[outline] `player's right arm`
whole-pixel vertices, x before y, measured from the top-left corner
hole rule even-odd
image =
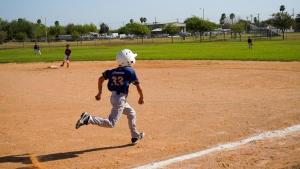
[[[103,83],[105,80],[105,79],[102,75],[100,78],[99,76],[98,83],[98,93],[95,97],[96,100],[100,100],[101,99],[102,89]]]

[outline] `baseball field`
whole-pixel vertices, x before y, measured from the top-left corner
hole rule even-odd
[[[299,39],[282,41],[277,40],[271,41],[255,41],[254,43],[253,50],[248,50],[247,42],[223,42],[187,43],[161,44],[157,43],[144,45],[139,44],[137,45],[121,45],[117,43],[115,44],[96,46],[81,46],[71,45],[72,53],[72,61],[88,61],[92,60],[97,61],[105,61],[114,60],[117,51],[124,48],[128,48],[138,53],[139,54],[138,59],[141,60],[227,60],[260,61],[300,61],[300,54],[299,50],[300,42],[299,37],[295,36]],[[59,47],[48,47],[46,46],[41,48],[42,56],[33,55],[33,44],[30,48],[4,49],[0,50],[0,63],[6,63],[15,62],[19,63],[30,62],[45,62],[62,61],[64,54],[65,46]]]
[[[170,168],[192,168],[219,169],[230,168],[239,169],[243,168],[284,169],[300,169],[300,41],[291,39],[290,41],[256,41],[254,47],[251,51],[244,42],[230,42],[130,45],[76,47],[72,45],[72,61],[69,67],[53,69],[48,66],[58,66],[63,57],[64,47],[42,48],[42,56],[34,55],[32,48],[4,49],[0,51],[0,68],[0,120],[0,169],[50,169],[54,168],[65,169],[77,169]],[[108,117],[111,107],[109,100],[110,93],[104,85],[101,102],[95,101],[94,97],[97,93],[97,81],[102,72],[116,66],[114,59],[116,53],[123,48],[128,48],[138,53],[137,62],[134,66],[143,88],[145,104],[138,105],[138,94],[135,88],[131,86],[128,101],[137,112],[137,128],[146,133],[145,138],[135,146],[130,145],[130,136],[126,116],[122,116],[115,128],[111,129],[90,125],[75,129],[75,124],[82,112],[87,111],[94,115]]]

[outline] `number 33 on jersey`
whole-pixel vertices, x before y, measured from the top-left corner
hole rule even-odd
[[[129,86],[131,83],[135,84],[139,83],[135,72],[133,68],[129,66],[124,66],[126,67],[119,67],[111,70],[107,70],[104,72],[103,73],[103,77],[106,79],[104,80],[108,79],[108,88],[110,91],[114,91],[118,93],[121,93],[128,94],[128,90]]]

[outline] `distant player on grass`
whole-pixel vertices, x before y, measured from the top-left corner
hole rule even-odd
[[[59,66],[63,67],[66,61],[67,64],[67,67],[69,67],[70,59],[71,55],[71,51],[69,43],[68,45],[67,43],[66,47],[64,59],[61,65]]]
[[[41,52],[39,44],[38,46],[37,43],[35,43],[34,48],[34,52],[37,56],[37,54],[40,55],[41,55]]]
[[[253,43],[251,37],[249,35],[248,40],[248,48],[251,49],[252,49]]]
[[[131,141],[133,145],[135,144],[144,137],[144,133],[139,133],[136,127],[136,114],[135,110],[131,107],[127,101],[128,89],[131,83],[136,86],[137,90],[139,94],[139,98],[138,103],[143,104],[144,102],[143,97],[143,93],[138,79],[134,70],[131,66],[135,63],[135,58],[138,54],[134,54],[131,50],[125,49],[116,55],[116,60],[119,66],[113,69],[104,71],[98,81],[98,92],[95,98],[98,102],[101,98],[103,81],[108,80],[108,89],[112,92],[110,100],[112,107],[109,117],[106,119],[100,117],[92,116],[87,112],[83,112],[80,118],[76,124],[76,129],[83,125],[91,124],[109,128],[113,128],[121,117],[121,113],[127,116],[129,128],[131,133]]]

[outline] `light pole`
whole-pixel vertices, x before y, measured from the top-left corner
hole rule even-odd
[[[204,21],[204,9],[205,8],[200,8],[200,12],[201,10],[202,9],[202,18]]]
[[[258,22],[258,24],[260,36],[261,39],[262,34],[261,36],[261,31],[260,18],[259,19],[260,15],[258,12],[257,16]]]

